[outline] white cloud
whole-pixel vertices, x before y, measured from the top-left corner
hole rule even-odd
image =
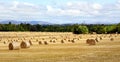
[[[54,23],[57,19],[62,20],[70,20],[70,22],[74,22],[76,21],[74,20],[79,20],[75,22],[78,22],[85,20],[85,21],[90,20],[90,21],[95,20],[93,21],[100,20],[118,20],[120,17],[120,4],[119,0],[118,3],[114,4],[104,4],[96,3],[82,2],[78,1],[80,2],[75,1],[77,2],[67,2],[66,4],[56,5],[57,6],[53,5],[49,5],[43,6],[45,5],[39,5],[23,2],[14,1],[12,2],[6,3],[0,2],[0,19],[12,19],[19,20],[17,19],[27,20],[25,19],[30,20],[47,20],[49,19],[54,20]],[[59,22],[62,23],[62,22],[63,21]]]
[[[71,2],[67,2],[67,4],[66,2],[67,6],[72,6],[74,4]]]
[[[47,10],[49,11],[53,11],[54,10],[52,6],[48,5],[47,6]]]
[[[102,9],[102,5],[96,3],[94,4],[93,5],[93,9],[98,10]]]
[[[10,8],[15,9],[16,9],[19,3],[20,2],[14,1],[13,4],[14,5]]]

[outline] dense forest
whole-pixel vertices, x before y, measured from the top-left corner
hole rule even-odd
[[[0,24],[0,31],[7,31],[5,32],[10,31],[30,31],[45,32],[72,32],[76,34],[84,34],[96,32],[96,33],[100,34],[104,33],[102,34],[113,33],[120,33],[120,23],[118,24],[111,24],[107,25],[103,24],[71,24],[57,25],[38,25],[40,24],[33,25],[24,23],[18,24],[13,24],[10,22],[7,24]]]

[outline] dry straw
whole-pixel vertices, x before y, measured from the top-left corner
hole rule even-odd
[[[9,49],[10,50],[19,50],[20,48],[20,44],[17,42],[16,42],[9,43],[9,47],[8,45]]]
[[[87,39],[86,42],[87,44],[92,45],[96,45],[96,43],[94,39]]]
[[[20,46],[22,47],[20,48],[30,48],[30,43],[28,41],[25,41],[21,42]]]

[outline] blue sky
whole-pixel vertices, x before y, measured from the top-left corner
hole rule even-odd
[[[120,21],[120,0],[0,0],[0,20],[10,20],[27,21],[43,21],[53,23],[59,24],[70,23],[93,23],[91,24],[98,23],[119,23]]]

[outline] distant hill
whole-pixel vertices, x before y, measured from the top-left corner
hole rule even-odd
[[[61,25],[67,25],[80,24],[119,24],[115,22],[108,22],[110,21],[105,22],[107,21],[101,22],[102,21],[96,22],[92,22],[80,23],[78,22],[77,24],[76,22],[68,23],[58,24],[60,23],[52,23],[41,21],[23,21],[11,20],[0,20],[0,24],[8,24],[10,22],[13,24],[18,24],[23,23],[35,25],[35,24],[46,25],[56,25],[54,24]]]
[[[51,25],[52,23],[41,21],[21,21],[9,20],[0,20],[0,24],[8,24],[10,21],[13,25],[14,24],[26,23],[27,24],[28,23],[33,25],[36,24],[47,25]]]

